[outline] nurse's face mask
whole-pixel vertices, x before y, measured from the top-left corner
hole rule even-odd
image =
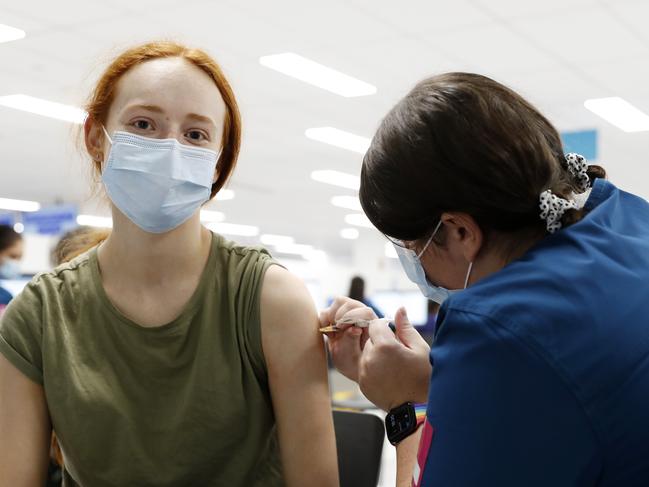
[[[114,132],[112,139],[102,125],[103,130],[112,145],[102,173],[102,180],[113,204],[135,224],[143,230],[150,233],[164,233],[172,230],[188,220],[210,197],[212,183],[219,153],[209,149],[183,145],[175,139],[155,139],[120,131]]]
[[[396,242],[391,239],[401,264],[407,276],[413,283],[417,284],[420,290],[425,297],[441,305],[450,295],[460,291],[461,290],[450,290],[443,287],[432,284],[428,279],[424,268],[421,261],[421,258],[433,240],[438,231],[441,227],[442,221],[440,220],[421,251],[417,252],[415,250],[408,248],[401,242]],[[472,268],[473,261],[469,265],[464,284],[464,290],[467,287]]]

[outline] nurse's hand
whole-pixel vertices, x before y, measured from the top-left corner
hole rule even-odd
[[[404,308],[400,308],[395,315],[396,335],[384,323],[371,323],[369,327],[369,340],[365,343],[360,361],[359,372],[359,383],[361,390],[366,397],[383,410],[388,411],[406,402],[423,403],[427,402],[428,390],[432,369],[429,358],[430,347],[410,323]]]
[[[369,336],[367,328],[360,328],[349,325],[343,325],[340,332],[328,333],[328,348],[334,365],[338,371],[351,380],[358,382],[359,362],[363,348]],[[370,320],[378,318],[373,310],[362,303],[346,297],[337,297],[330,307],[320,312],[319,318],[321,327],[325,327],[343,318],[350,319],[365,319]]]

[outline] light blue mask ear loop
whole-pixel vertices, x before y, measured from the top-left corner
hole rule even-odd
[[[467,273],[465,280],[464,287],[465,290],[467,288],[473,265],[473,261],[470,261]]]
[[[418,259],[420,259],[432,241],[435,235],[441,226],[442,222],[441,220],[440,220],[429,238],[426,243],[424,247],[417,256]]]
[[[435,235],[441,226],[443,222],[440,220],[429,238],[426,243],[423,249],[417,254],[417,258],[420,262],[421,266],[421,258],[428,247],[432,241]],[[464,289],[468,288],[468,284],[473,266],[473,262],[470,262],[469,265],[464,284]]]

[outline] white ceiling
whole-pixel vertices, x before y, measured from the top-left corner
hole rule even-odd
[[[385,112],[423,76],[450,70],[469,70],[489,75],[515,88],[538,105],[561,130],[600,128],[600,160],[616,184],[649,199],[649,167],[645,161],[649,146],[649,133],[628,134],[606,124],[583,107],[584,99],[619,95],[649,113],[649,2],[642,0],[457,0],[451,2],[374,0],[329,0],[320,2],[300,0],[102,0],[23,0],[0,5],[0,22],[23,29],[27,38],[0,45],[0,95],[20,93],[80,106],[101,69],[121,48],[150,39],[171,38],[204,48],[222,64],[233,85],[243,110],[245,135],[243,152],[230,187],[237,191],[236,199],[216,204],[229,222],[259,225],[264,233],[286,234],[336,254],[347,254],[353,243],[338,237],[346,210],[330,206],[330,197],[353,192],[311,181],[310,171],[329,168],[358,174],[362,156],[306,139],[304,129],[326,125],[370,137]],[[85,212],[98,213],[98,202],[88,200],[92,187],[90,173],[75,144],[75,125],[0,107],[0,197],[38,200],[42,202],[71,201],[79,203]],[[258,57],[290,50],[373,84],[379,89],[375,96],[345,99],[259,66]]]

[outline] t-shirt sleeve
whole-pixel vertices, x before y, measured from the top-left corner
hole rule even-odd
[[[36,383],[43,384],[42,361],[42,302],[37,283],[33,281],[27,285],[23,291],[13,299],[0,318],[0,353],[19,370]]]
[[[267,252],[260,248],[251,248],[246,250],[239,262],[240,270],[230,274],[238,277],[238,282],[234,285],[238,290],[235,303],[236,309],[236,315],[239,322],[238,327],[242,336],[242,341],[246,348],[247,355],[251,360],[255,372],[260,380],[265,381],[266,373],[266,364],[262,346],[260,300],[264,277],[269,267],[277,264]]]
[[[430,387],[425,440],[420,446],[416,485],[427,486],[445,485],[462,486],[486,485],[540,487],[553,486],[594,485],[601,465],[598,445],[594,431],[571,386],[548,361],[542,352],[490,318],[450,309],[441,326],[432,349],[433,374]]]

